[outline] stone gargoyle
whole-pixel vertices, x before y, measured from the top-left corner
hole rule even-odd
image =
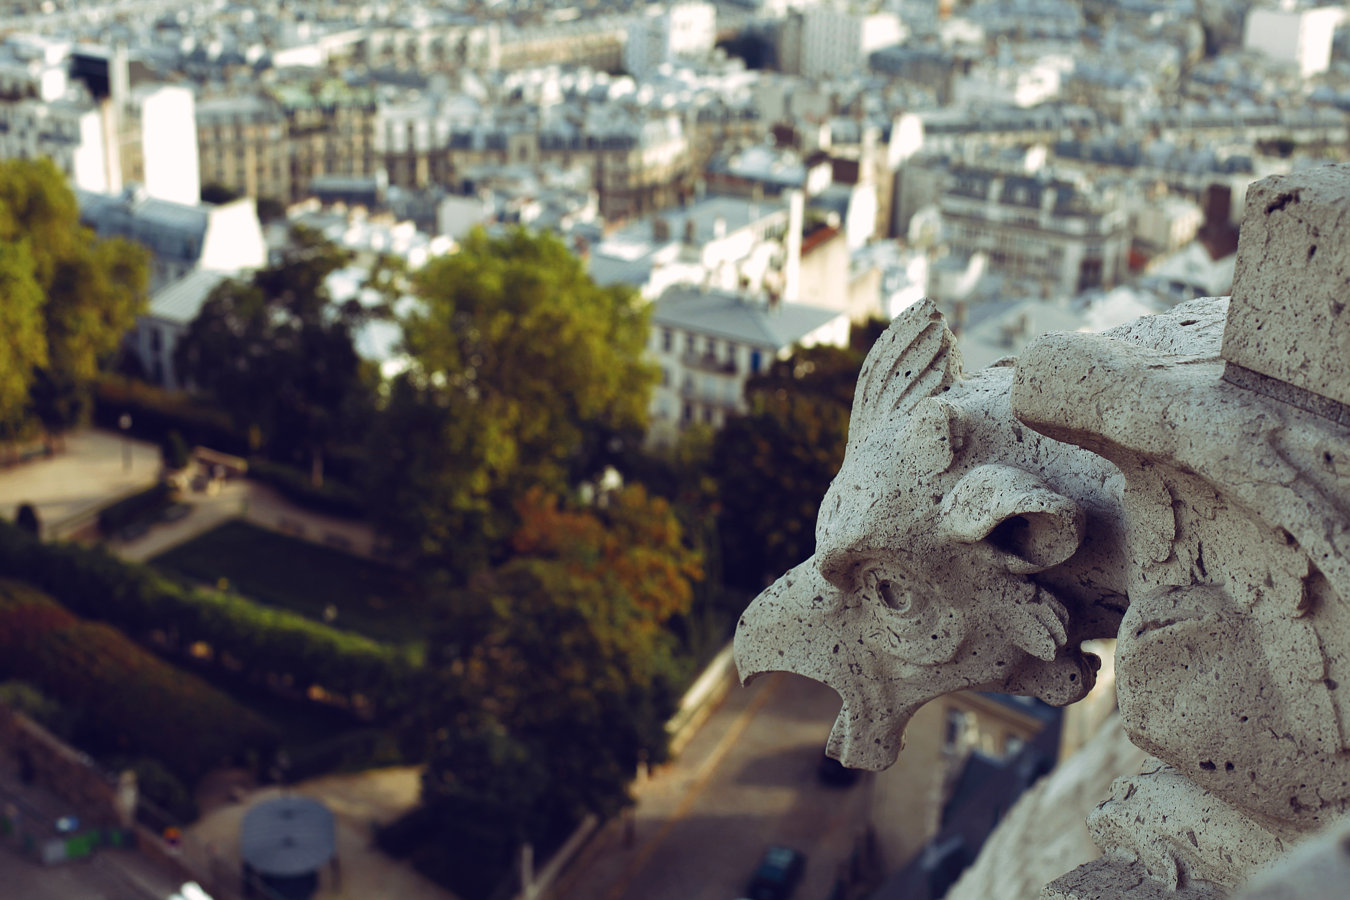
[[[1158,760],[1146,773],[1122,784],[1088,821],[1098,845],[1179,896],[1221,896],[1300,837],[1350,811],[1350,671],[1350,482],[1346,426],[1229,381],[1219,352],[1229,301],[1213,297],[1097,335],[1050,335],[1032,344],[1019,360],[963,375],[952,335],[930,302],[902,312],[875,346],[861,371],[845,459],[819,510],[816,553],[764,591],[744,613],[736,634],[736,659],[744,680],[769,671],[792,671],[830,684],[844,700],[827,749],[847,765],[880,770],[896,760],[906,723],[924,701],[969,688],[1031,695],[1060,706],[1085,695],[1096,667],[1079,645],[1090,638],[1117,637],[1117,693],[1127,735]],[[1060,897],[1115,897],[1111,891],[1057,883]]]
[[[933,304],[925,300],[900,314],[874,345],[860,372],[844,463],[819,509],[816,553],[765,590],[743,615],[735,638],[736,659],[743,680],[768,671],[791,671],[822,681],[839,692],[844,701],[827,750],[849,767],[881,769],[896,761],[907,721],[923,703],[946,692],[973,689],[1032,695],[1059,706],[1080,699],[1092,686],[1098,661],[1079,649],[1085,639],[1114,636],[1126,606],[1121,528],[1122,477],[1113,465],[1094,453],[1043,436],[1015,420],[1008,405],[1014,369],[1007,363],[965,376],[954,337]]]

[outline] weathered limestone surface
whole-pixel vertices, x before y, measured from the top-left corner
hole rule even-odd
[[[1128,741],[1117,715],[1110,718],[1082,748],[1021,796],[990,836],[980,856],[949,891],[946,900],[1025,900],[1037,897],[1046,883],[1101,855],[1084,821],[1102,797],[1109,795],[1112,783],[1118,776],[1136,773],[1142,768],[1148,756]]]
[[[1262,180],[1249,189],[1234,278],[1233,305],[1222,349],[1222,358],[1246,369],[1343,404],[1350,404],[1350,379],[1346,379],[1345,362],[1350,356],[1350,205],[1350,183],[1343,166],[1330,166]]]
[[[878,769],[895,760],[909,715],[929,698],[966,687],[1029,694],[1059,705],[1082,697],[1096,668],[1079,645],[1088,638],[1116,636],[1117,693],[1125,730],[1134,744],[1157,758],[1140,775],[1120,780],[1087,824],[1104,857],[1056,880],[1044,896],[1067,899],[1168,896],[1181,900],[1228,896],[1258,870],[1350,812],[1350,416],[1343,405],[1350,400],[1350,167],[1330,167],[1257,184],[1249,194],[1234,297],[1196,301],[1101,335],[1053,334],[1034,342],[1015,364],[964,374],[950,334],[931,304],[901,314],[873,350],[861,373],[846,461],[820,507],[816,554],[756,598],[738,628],[736,652],[743,678],[782,668],[826,681],[845,699],[828,750],[848,764]]]
[[[1305,842],[1275,863],[1253,876],[1246,886],[1236,894],[1234,900],[1343,900],[1350,891],[1350,821],[1342,821],[1314,838]]]

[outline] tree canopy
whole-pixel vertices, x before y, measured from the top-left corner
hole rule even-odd
[[[655,369],[641,360],[647,334],[646,311],[630,288],[597,286],[558,238],[519,229],[498,237],[474,231],[457,253],[433,260],[412,278],[419,305],[402,322],[410,368],[391,383],[370,456],[374,470],[372,504],[379,528],[399,545],[427,557],[472,556],[476,540],[495,541],[509,533],[514,500],[533,484],[556,490],[596,470],[610,444],[642,434]]]
[[[751,378],[745,390],[750,411],[730,419],[715,439],[709,468],[719,483],[719,530],[722,540],[724,571],[729,584],[757,591],[769,577],[785,571],[810,556],[814,549],[814,528],[820,501],[843,461],[855,383],[865,354],[856,350],[821,346],[797,350],[789,359],[776,361],[767,371]]]
[[[197,388],[209,394],[241,430],[256,435],[257,443],[277,459],[309,461],[315,483],[321,483],[323,454],[336,439],[351,439],[366,426],[374,404],[373,374],[356,353],[353,333],[367,314],[357,301],[334,304],[325,279],[350,261],[351,256],[311,231],[298,228],[281,260],[255,273],[249,281],[228,280],[214,290],[178,345],[175,359],[180,372]]]
[[[149,257],[143,246],[118,238],[98,240],[90,229],[80,225],[77,202],[64,177],[50,160],[9,160],[0,162],[0,434],[14,434],[33,418],[51,433],[67,429],[83,416],[98,369],[108,361],[146,303]]]
[[[673,708],[674,640],[664,624],[688,611],[693,582],[701,577],[698,555],[687,547],[677,519],[668,504],[635,486],[610,494],[602,507],[564,507],[555,497],[535,488],[520,500],[520,525],[510,538],[517,554],[504,564],[483,571],[451,596],[453,626],[431,643],[427,665],[435,675],[428,703],[434,741],[424,782],[424,799],[480,821],[488,814],[502,841],[534,840],[561,820],[571,822],[587,811],[612,812],[625,798],[625,786],[643,752],[656,759],[664,752],[664,722]]]

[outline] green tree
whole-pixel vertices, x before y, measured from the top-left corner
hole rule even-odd
[[[16,511],[15,523],[19,528],[36,537],[41,535],[41,523],[35,507],[30,503],[21,503]]]
[[[751,378],[746,389],[749,413],[730,419],[714,441],[710,467],[719,484],[719,532],[722,541],[724,576],[734,586],[757,591],[767,580],[809,557],[814,549],[814,528],[820,501],[842,463],[854,390],[864,355],[856,350],[822,346],[797,350],[789,359],[776,361],[768,371]]]
[[[30,390],[38,369],[46,366],[48,359],[43,309],[44,295],[34,276],[34,262],[26,243],[0,243],[0,433],[13,433],[23,422],[28,411]]]
[[[432,750],[424,778],[424,801],[442,811],[446,821],[490,822],[500,843],[539,840],[587,812],[613,813],[626,799],[626,786],[641,756],[659,759],[664,752],[664,722],[673,709],[674,641],[665,624],[688,611],[693,581],[701,577],[698,555],[687,547],[678,521],[666,502],[634,486],[608,496],[602,508],[572,509],[536,488],[520,500],[520,525],[510,540],[518,555],[503,565],[480,572],[467,587],[452,593],[442,634],[430,642],[427,718]]]
[[[622,287],[598,287],[557,237],[518,229],[500,237],[474,231],[456,254],[436,259],[412,277],[419,307],[402,321],[410,368],[390,386],[385,412],[373,438],[373,507],[379,528],[399,545],[429,556],[477,556],[471,545],[500,539],[509,531],[512,502],[532,484],[556,490],[599,469],[610,447],[641,434],[655,370],[641,360],[647,334],[646,311],[633,291]]]
[[[174,473],[185,469],[191,460],[191,451],[181,433],[176,429],[171,429],[161,443],[161,458],[166,470]]]
[[[146,302],[149,256],[145,248],[120,238],[98,240],[90,230],[80,225],[76,201],[61,172],[47,159],[37,161],[11,160],[0,163],[0,302],[0,345],[6,352],[0,354],[0,427],[11,433],[32,415],[51,433],[59,433],[77,422],[87,410],[90,391],[101,366],[107,363]]]
[[[350,261],[350,255],[308,230],[296,229],[291,245],[278,263],[256,272],[250,281],[226,280],[211,293],[176,349],[176,364],[190,382],[210,395],[242,431],[259,434],[261,444],[274,458],[309,462],[313,484],[322,485],[324,453],[334,441],[352,438],[374,409],[373,373],[357,355],[352,334],[367,315],[358,302],[333,303],[325,280]]]

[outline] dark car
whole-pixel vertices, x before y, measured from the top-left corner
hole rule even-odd
[[[764,853],[747,886],[746,893],[748,900],[787,900],[793,895],[802,876],[805,863],[805,854],[792,848],[781,846],[771,846]]]

